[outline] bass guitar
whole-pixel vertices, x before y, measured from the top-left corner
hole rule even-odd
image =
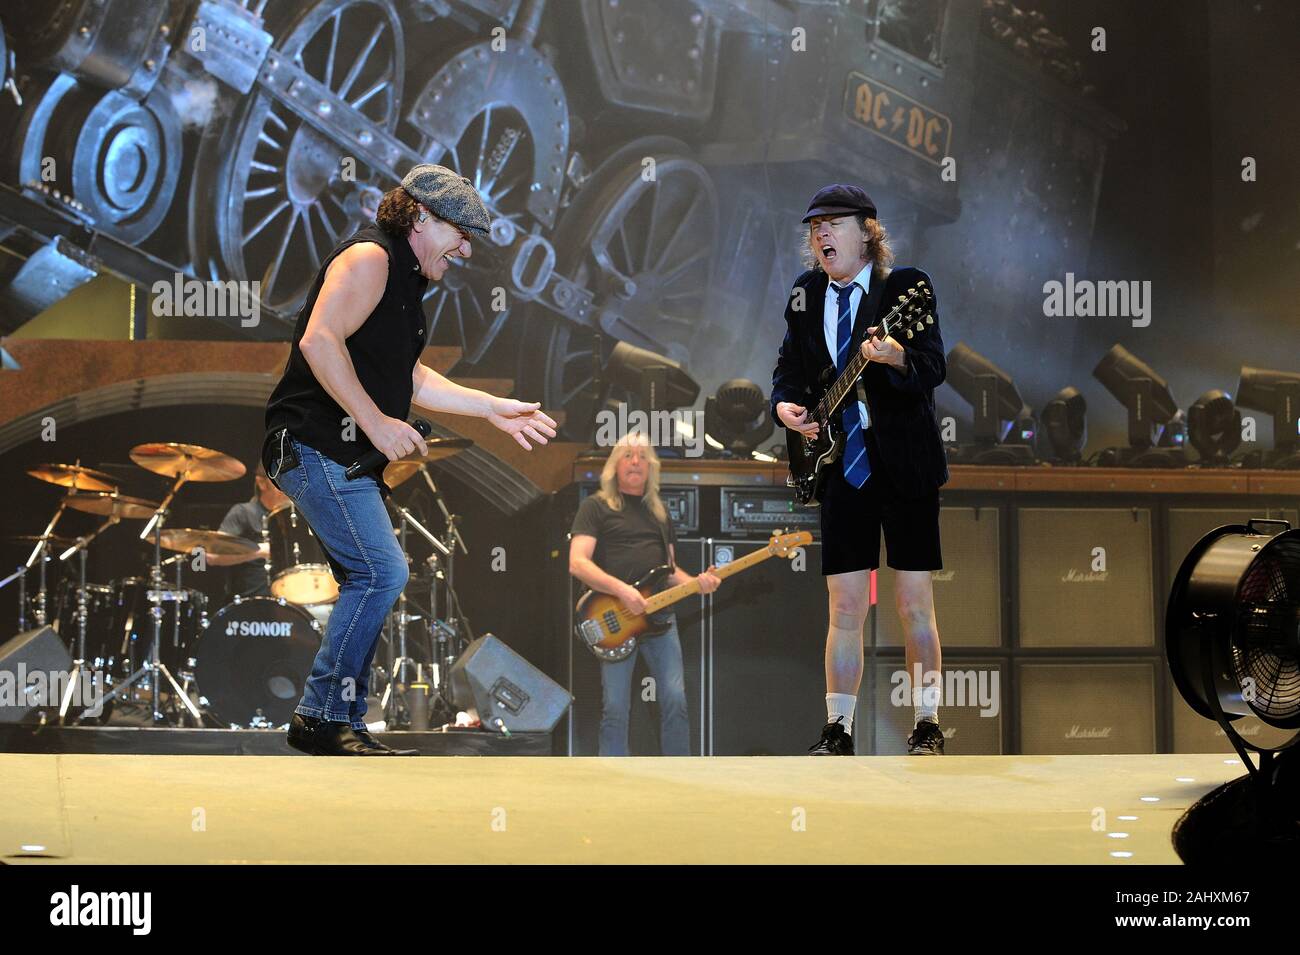
[[[696,579],[659,591],[662,582],[671,572],[671,568],[661,565],[632,585],[646,598],[646,611],[641,614],[632,614],[616,596],[589,590],[578,600],[575,610],[577,638],[600,659],[611,662],[625,659],[636,649],[638,637],[662,633],[665,628],[652,623],[647,616],[699,592],[699,583]],[[809,545],[812,541],[811,532],[773,534],[767,546],[728,563],[712,571],[720,578],[725,578],[748,569],[774,556],[791,558],[798,548]]]

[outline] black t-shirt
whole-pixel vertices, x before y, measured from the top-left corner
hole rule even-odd
[[[644,504],[642,497],[623,494],[623,509],[616,511],[612,509],[595,493],[582,500],[572,527],[572,534],[593,536],[597,541],[592,559],[601,570],[627,583],[633,583],[656,567],[670,563],[664,539],[675,544],[675,534],[671,520],[660,523]]]
[[[301,351],[300,342],[322,286],[328,266],[346,247],[361,242],[374,242],[387,250],[389,261],[388,279],[382,298],[366,321],[345,342],[360,384],[383,414],[406,421],[413,394],[412,374],[426,343],[426,321],[421,304],[428,282],[419,271],[419,262],[406,237],[393,237],[376,226],[366,226],[338,246],[321,266],[297,319],[290,353],[283,376],[269,399],[265,417],[267,436],[285,426],[294,437],[340,464],[347,466],[374,446],[360,428],[353,423],[345,438],[344,411],[316,378]],[[384,462],[372,472],[386,497],[389,491],[381,478]]]
[[[259,496],[255,494],[252,500],[231,506],[218,529],[223,532],[240,536],[260,544],[262,537],[262,521],[268,511],[261,501]],[[230,595],[240,594],[247,595],[251,591],[265,595],[269,593],[263,558],[259,558],[242,563],[229,566],[228,586]]]

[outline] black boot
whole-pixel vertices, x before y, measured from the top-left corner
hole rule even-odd
[[[356,734],[348,723],[331,722],[295,713],[291,719],[287,736],[289,745],[309,755],[324,756],[389,756],[394,752],[386,747],[374,748]]]
[[[390,747],[378,740],[365,729],[353,730],[357,737],[370,746],[385,752],[387,755],[402,756],[416,756],[420,755],[419,751],[414,749],[395,749]]]

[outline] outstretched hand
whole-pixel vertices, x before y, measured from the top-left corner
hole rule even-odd
[[[520,401],[508,398],[495,398],[487,418],[496,427],[509,434],[526,450],[533,450],[530,441],[545,445],[550,438],[556,437],[556,422],[540,410],[540,403]]]

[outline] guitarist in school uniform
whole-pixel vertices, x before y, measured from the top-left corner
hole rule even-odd
[[[948,479],[946,459],[935,417],[933,391],[945,379],[946,365],[936,312],[928,329],[905,344],[891,337],[875,338],[876,326],[908,288],[930,277],[915,268],[888,269],[893,256],[873,202],[860,187],[836,184],[817,191],[802,221],[808,226],[800,248],[808,269],[796,279],[785,313],[787,329],[773,375],[771,412],[782,426],[815,437],[819,425],[810,417],[829,367],[841,371],[856,348],[869,360],[856,387],[858,401],[848,399],[840,412],[846,431],[843,456],[829,465],[821,500],[822,566],[829,594],[829,623],[825,654],[828,720],[811,755],[854,755],[853,720],[863,664],[863,628],[869,604],[869,572],[879,566],[880,533],[883,528],[889,566],[896,571],[896,605],[905,636],[908,674],[913,681],[914,732],[908,738],[909,755],[942,755],[944,740],[937,721],[941,652],[934,610],[931,572],[942,568],[939,525],[939,489]],[[918,663],[924,676],[919,687],[914,680]]]
[[[674,568],[664,584],[670,586],[698,580],[702,593],[714,592],[722,580],[707,570],[693,578],[674,563],[675,532],[659,493],[660,461],[652,445],[639,432],[631,432],[618,441],[602,468],[599,491],[582,501],[572,527],[569,564],[571,574],[591,589],[617,597],[631,614],[643,614],[646,601],[632,583],[663,564]],[[641,637],[635,650],[622,661],[601,661],[602,711],[599,739],[599,756],[628,756],[628,734],[633,670],[638,653],[644,652],[655,686],[661,721],[660,734],[662,755],[690,755],[688,718],[681,648],[674,611],[668,607],[651,617],[653,623],[668,626],[661,634]]]

